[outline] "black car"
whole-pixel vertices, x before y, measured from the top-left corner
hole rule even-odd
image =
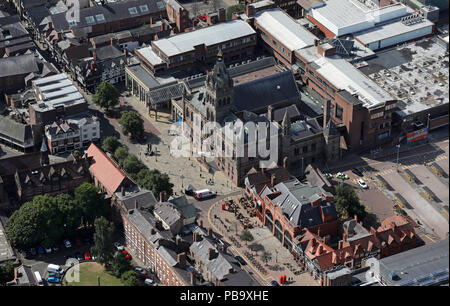
[[[78,251],[75,255],[75,258],[79,261],[80,261],[84,260],[84,256],[80,253]]]
[[[358,169],[357,168],[353,168],[351,171],[355,174],[359,176],[359,177],[363,177],[363,173]]]
[[[237,256],[235,257],[238,262],[242,265],[246,265],[247,264],[245,260],[240,256]]]
[[[271,286],[279,286],[279,283],[277,281],[273,280],[270,282]]]

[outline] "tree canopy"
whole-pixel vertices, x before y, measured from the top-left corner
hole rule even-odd
[[[118,252],[114,257],[113,263],[111,268],[112,272],[116,277],[120,277],[123,273],[132,269],[132,267],[129,259],[126,258],[125,254],[121,253],[123,252]]]
[[[234,13],[241,12],[245,9],[245,5],[241,4],[236,4],[238,5],[233,5],[228,7],[226,11],[226,16],[227,20],[233,19],[232,18],[232,14]]]
[[[99,84],[96,90],[96,92],[93,96],[93,102],[103,108],[107,110],[114,107],[119,104],[119,99],[120,95],[117,89],[110,82],[104,81],[103,82]]]
[[[100,217],[95,220],[94,245],[92,248],[92,253],[97,256],[97,261],[102,264],[106,266],[110,265],[113,258],[114,252],[113,239],[114,231],[114,227],[113,223],[108,221],[105,217]]]
[[[173,185],[170,181],[169,177],[166,173],[162,173],[156,169],[150,170],[146,169],[140,171],[137,175],[136,179],[139,185],[147,189],[152,191],[154,195],[159,195],[159,192],[166,191],[167,195],[173,195]]]
[[[6,286],[6,284],[14,279],[14,267],[12,263],[13,262],[8,261],[3,264],[0,264],[0,286]]]
[[[247,230],[243,230],[240,235],[241,236],[239,236],[241,240],[246,242],[246,243],[254,240],[254,238],[250,231]]]
[[[117,148],[121,146],[121,145],[118,139],[114,136],[109,136],[105,138],[103,142],[103,150],[113,154],[116,150]]]
[[[138,275],[135,271],[131,270],[124,272],[121,277],[121,282],[126,286],[140,286],[141,284],[140,279],[139,281]]]
[[[104,195],[99,192],[98,188],[89,183],[85,183],[75,189],[74,198],[67,194],[60,194],[56,196],[51,196],[47,194],[34,197],[32,201],[24,203],[19,209],[14,212],[8,220],[5,226],[5,231],[12,246],[16,248],[23,249],[38,245],[45,247],[51,247],[60,242],[64,237],[72,235],[80,226],[85,224],[92,225],[95,217],[106,215],[106,203],[104,199]]]
[[[106,216],[107,210],[106,202],[103,194],[101,193],[99,188],[89,183],[84,183],[76,188],[74,192],[74,199],[75,201],[82,211],[83,219],[83,223],[86,225],[93,225],[96,218],[103,216]]]
[[[143,133],[144,132],[143,119],[136,112],[132,111],[125,111],[127,112],[123,112],[121,117],[118,121],[122,128],[122,132],[126,135],[130,134],[133,136],[137,136]]]

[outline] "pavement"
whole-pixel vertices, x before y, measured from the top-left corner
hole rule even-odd
[[[318,286],[317,280],[316,282],[309,273],[300,271],[300,268],[287,249],[282,246],[280,241],[264,226],[261,223],[257,217],[250,217],[244,208],[241,205],[239,212],[250,219],[250,223],[253,224],[253,228],[249,229],[255,239],[248,244],[241,241],[238,235],[244,228],[232,212],[225,211],[220,208],[223,201],[216,201],[210,208],[208,212],[208,220],[214,231],[217,234],[224,240],[232,246],[230,248],[234,254],[243,258],[248,263],[244,267],[250,271],[259,281],[261,285],[270,285],[270,281],[274,280],[278,281],[281,275],[285,275],[292,280],[284,285],[303,286]],[[262,250],[270,252],[272,258],[267,263],[263,263],[261,259]],[[258,245],[261,250],[255,252],[248,247],[254,244]],[[226,199],[233,199],[236,204],[240,196],[233,196]],[[253,262],[249,254],[253,254]]]

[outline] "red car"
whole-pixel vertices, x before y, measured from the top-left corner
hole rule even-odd
[[[74,241],[75,239],[75,244],[78,246],[82,245],[81,244],[81,242],[80,238],[76,237],[75,237]]]
[[[131,255],[125,250],[122,251],[125,256],[127,259],[131,259]]]
[[[207,18],[207,14],[203,14],[198,17],[201,19],[201,20],[206,22]]]
[[[85,261],[86,260],[91,260],[91,256],[89,251],[86,251],[84,254]]]

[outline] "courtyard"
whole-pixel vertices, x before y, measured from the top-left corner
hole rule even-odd
[[[69,286],[98,286],[98,277],[100,277],[100,286],[123,286],[119,278],[114,276],[105,270],[104,266],[98,263],[94,262],[84,262],[67,270],[62,284]],[[68,275],[73,275],[72,270],[79,267],[79,282],[68,282]]]

